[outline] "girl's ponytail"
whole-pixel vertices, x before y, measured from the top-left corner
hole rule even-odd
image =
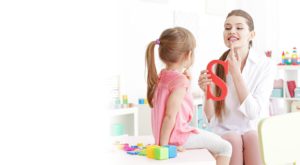
[[[147,97],[150,107],[153,107],[152,101],[154,94],[158,78],[155,62],[154,53],[154,48],[156,43],[157,42],[153,41],[149,43],[148,47],[147,47],[145,60],[148,74],[147,75]]]

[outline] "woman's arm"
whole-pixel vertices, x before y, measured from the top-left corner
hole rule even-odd
[[[238,72],[233,72],[232,74],[232,78],[237,92],[240,104],[243,103],[249,94],[250,93],[242,76],[242,73],[237,71]]]
[[[244,101],[247,97],[249,95],[249,91],[244,80],[242,76],[242,70],[244,66],[247,59],[247,56],[243,56],[246,57],[242,59],[242,57],[238,54],[241,54],[241,52],[233,47],[233,43],[231,46],[231,49],[228,55],[227,60],[229,64],[229,71],[232,77],[237,93],[240,104],[244,102]],[[238,52],[240,53],[237,53]]]
[[[240,69],[232,67],[230,72],[232,76],[233,80],[237,93],[240,104],[239,111],[241,111],[247,118],[251,120],[267,115],[267,112],[269,108],[269,97],[270,97],[273,86],[273,82],[275,73],[275,68],[274,64],[270,61],[266,61],[261,66],[261,73],[252,78],[254,79],[258,82],[256,88],[251,90],[251,94],[247,86],[245,81],[242,76]],[[236,64],[239,63],[239,58],[229,58],[229,65],[231,61],[232,62]],[[242,66],[240,65],[235,65],[238,66]],[[233,57],[235,56],[230,56]]]
[[[171,93],[167,101],[166,110],[165,115],[163,119],[162,126],[160,134],[160,145],[168,145],[169,139],[170,139],[170,135],[175,125],[175,123],[178,111],[181,109],[181,105],[187,89],[185,88],[178,88]]]

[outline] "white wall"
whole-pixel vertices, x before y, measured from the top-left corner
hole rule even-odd
[[[276,26],[280,27],[279,28],[279,36],[278,41],[279,45],[278,50],[279,48],[280,53],[284,50],[291,52],[293,47],[296,46],[298,50],[298,54],[299,53],[300,47],[300,30],[299,9],[299,2],[296,0],[287,0],[281,1],[279,0],[278,3],[279,8],[277,10],[279,22]]]
[[[200,92],[197,86],[197,81],[200,71],[204,69],[208,62],[219,57],[226,48],[223,43],[223,24],[226,16],[225,14],[229,9],[236,8],[236,3],[230,2],[224,2],[223,11],[218,11],[215,13],[207,13],[206,0],[192,0],[182,1],[178,0],[168,1],[167,0],[160,2],[152,0],[130,0],[132,1],[121,2],[120,6],[122,6],[119,12],[120,27],[119,27],[120,37],[118,41],[119,45],[118,49],[120,49],[119,53],[120,57],[119,59],[121,78],[121,94],[127,94],[130,102],[136,103],[139,97],[146,98],[146,85],[144,60],[146,47],[149,42],[159,38],[160,33],[167,28],[175,26],[182,26],[188,28],[196,36],[197,40],[196,56],[194,66],[190,69],[194,78],[192,82],[194,91]],[[158,66],[162,67],[161,62]],[[215,7],[213,5],[209,7]]]
[[[11,1],[0,1],[0,54],[1,58],[0,63],[0,152],[1,156],[0,164],[29,164],[33,165],[46,164],[100,164],[105,157],[103,153],[108,151],[106,146],[112,146],[108,141],[109,130],[108,125],[109,118],[105,110],[108,98],[102,97],[108,92],[102,78],[108,76],[115,68],[111,68],[112,60],[116,55],[113,43],[117,38],[114,33],[117,20],[113,11],[118,4],[113,0],[108,2],[86,0],[82,1],[60,0],[44,1],[30,0],[26,1],[18,0]]]
[[[188,28],[196,36],[197,42],[196,55],[195,62],[191,70],[193,78],[192,83],[192,87],[194,92],[202,93],[197,86],[197,81],[200,71],[204,69],[209,61],[217,58],[227,49],[223,42],[223,26],[227,13],[232,10],[240,8],[246,11],[253,17],[256,34],[253,49],[259,52],[263,57],[266,50],[272,50],[273,54],[273,59],[276,63],[280,62],[281,53],[283,50],[287,51],[291,51],[294,46],[299,46],[300,41],[300,33],[298,32],[300,28],[299,21],[296,17],[298,8],[296,0],[289,0],[285,1],[275,0],[255,0],[251,1],[227,0],[222,1],[212,0],[189,0],[185,1],[175,0],[166,0],[162,1],[150,0],[132,0],[121,3],[120,18],[119,25],[120,38],[118,42],[122,45],[117,48],[122,48],[119,53],[120,59],[121,87],[121,93],[129,95],[129,102],[135,102],[140,97],[145,97],[146,89],[145,69],[144,60],[146,46],[151,41],[157,39],[162,31],[168,27],[181,26]],[[160,68],[163,65],[159,64]]]

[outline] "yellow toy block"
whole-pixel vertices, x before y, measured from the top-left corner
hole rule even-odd
[[[150,145],[146,147],[146,156],[149,158],[154,159],[155,155],[154,157],[154,149],[160,147],[156,145]]]
[[[143,147],[143,143],[138,143],[137,146],[139,147]]]

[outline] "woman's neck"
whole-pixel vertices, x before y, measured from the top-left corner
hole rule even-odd
[[[247,47],[243,47],[241,48],[237,48],[237,52],[242,61],[246,61],[249,51],[249,48]]]
[[[247,59],[249,52],[249,48],[247,47],[241,47],[243,48],[238,48],[237,51],[238,55],[241,59],[241,71],[243,69]]]

